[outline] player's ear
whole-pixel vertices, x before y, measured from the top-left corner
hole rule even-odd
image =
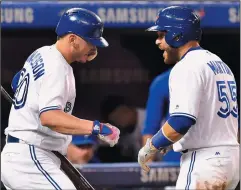
[[[70,34],[69,37],[69,42],[71,45],[72,46],[75,48],[79,48],[76,46],[78,46],[77,41],[77,36],[73,34]]]

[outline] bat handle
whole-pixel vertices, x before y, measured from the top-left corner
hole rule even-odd
[[[1,86],[1,92],[5,98],[6,99],[11,103],[13,103],[13,100],[6,90],[2,87],[2,84]]]

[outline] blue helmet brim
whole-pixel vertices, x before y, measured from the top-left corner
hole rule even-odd
[[[109,44],[103,37],[97,38],[90,38],[84,37],[84,39],[93,45],[99,47],[108,47],[109,45]]]

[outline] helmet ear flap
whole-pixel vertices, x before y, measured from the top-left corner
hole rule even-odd
[[[176,36],[172,39],[176,42],[180,41],[183,35],[182,34],[182,33],[175,35]]]
[[[184,37],[182,32],[169,32],[171,31],[167,32],[166,37],[167,38],[165,38],[168,45],[174,48],[178,48],[183,43]]]

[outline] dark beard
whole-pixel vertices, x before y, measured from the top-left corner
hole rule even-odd
[[[166,51],[167,53],[167,57],[165,61],[166,64],[171,65],[175,64],[179,61],[180,61],[179,57],[178,56],[178,49],[169,47]]]

